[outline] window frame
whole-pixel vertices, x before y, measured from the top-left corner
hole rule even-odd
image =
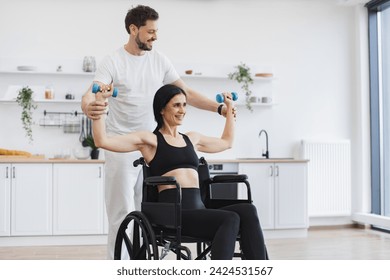
[[[383,215],[382,210],[383,178],[382,174],[383,160],[381,157],[382,153],[382,139],[381,130],[382,126],[381,89],[381,74],[380,47],[379,43],[380,37],[378,28],[379,26],[378,12],[382,11],[390,7],[390,0],[374,0],[367,3],[366,6],[368,10],[368,27],[369,49],[369,69],[370,91],[370,116],[371,164],[371,213],[374,214]]]

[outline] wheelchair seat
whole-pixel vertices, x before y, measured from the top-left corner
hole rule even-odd
[[[121,224],[118,231],[115,246],[114,259],[121,259],[122,253],[122,248],[126,249],[130,258],[135,260],[140,259],[163,259],[170,251],[176,254],[176,259],[192,259],[191,250],[187,247],[182,245],[182,243],[197,243],[197,255],[196,259],[206,259],[211,250],[212,243],[211,240],[195,237],[182,235],[181,230],[181,189],[175,177],[169,176],[150,176],[149,168],[142,157],[132,163],[135,166],[142,165],[144,179],[143,183],[142,196],[141,211],[133,211],[127,215]],[[252,203],[250,185],[246,175],[218,175],[211,177],[209,171],[209,167],[207,161],[202,157],[199,161],[198,173],[201,198],[206,208],[212,208],[214,209],[233,204],[242,203]],[[227,182],[232,183],[241,183],[246,186],[247,196],[245,199],[213,199],[211,193],[213,185]],[[176,185],[176,201],[173,203],[166,203],[158,202],[158,194],[157,185]],[[233,256],[244,258],[242,252],[238,252]],[[236,241],[240,242],[239,234]],[[161,246],[161,253],[157,252]]]

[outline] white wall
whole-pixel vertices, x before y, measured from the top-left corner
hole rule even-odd
[[[270,69],[278,76],[273,88],[278,105],[271,108],[258,108],[252,113],[240,106],[236,141],[234,150],[213,157],[234,157],[260,153],[260,142],[257,135],[261,129],[267,129],[270,139],[270,152],[273,157],[293,156],[300,139],[352,139],[353,155],[362,150],[362,128],[356,121],[365,117],[362,113],[361,94],[366,94],[366,88],[361,86],[360,55],[358,21],[363,18],[356,13],[364,8],[338,5],[334,0],[294,1],[215,0],[211,1],[177,0],[121,1],[85,0],[59,1],[40,0],[32,1],[21,0],[5,1],[0,0],[0,59],[29,61],[37,59],[44,60],[82,59],[85,55],[93,55],[100,61],[106,54],[123,45],[128,40],[123,21],[128,8],[139,3],[153,6],[160,14],[158,40],[154,47],[166,54],[177,65],[205,65],[218,67],[222,65],[235,65],[242,61],[254,67]],[[39,127],[34,128],[35,139],[33,147],[23,137],[17,106],[0,104],[0,118],[11,117],[4,130],[0,130],[0,147],[28,149],[38,153],[49,153],[61,146],[73,146],[78,144],[78,135],[65,135],[60,132]],[[216,134],[222,124],[222,119],[215,114],[200,111],[191,108],[188,115],[188,121],[183,130],[192,129],[199,130],[207,134]],[[220,80],[215,83],[186,80],[190,85],[211,97],[218,91],[240,88],[232,82]],[[361,172],[362,166],[353,162],[353,187],[362,192]],[[361,209],[364,198],[360,197],[352,207]]]

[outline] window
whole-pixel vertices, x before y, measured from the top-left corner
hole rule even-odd
[[[377,0],[367,3],[369,20],[370,78],[370,103],[371,125],[371,150],[372,198],[371,196],[372,213],[385,216],[390,216],[390,0]]]

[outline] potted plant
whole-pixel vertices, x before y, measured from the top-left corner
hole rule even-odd
[[[23,127],[25,131],[30,143],[33,141],[32,133],[32,129],[31,127],[33,123],[32,117],[33,109],[34,111],[37,107],[36,103],[35,105],[32,98],[33,92],[28,86],[27,86],[21,89],[16,99],[16,101],[22,108],[21,118],[23,125]]]
[[[232,80],[234,80],[241,84],[242,84],[241,87],[245,93],[246,102],[246,106],[251,112],[253,111],[250,100],[250,95],[251,97],[252,92],[249,87],[249,85],[253,83],[253,78],[251,77],[250,68],[245,64],[241,62],[239,65],[235,66],[237,70],[233,72],[228,74],[228,78]]]
[[[94,142],[94,139],[92,135],[88,135],[84,140],[83,142],[83,146],[89,146],[91,149],[91,159],[98,159],[99,157],[99,151],[98,146],[97,148]]]

